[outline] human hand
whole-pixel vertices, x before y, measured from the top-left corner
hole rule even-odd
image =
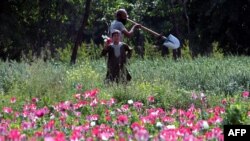
[[[164,37],[162,33],[160,33],[157,37],[156,36],[157,40],[162,40]]]
[[[135,24],[134,27],[137,28],[141,28],[142,27],[141,24]]]
[[[106,48],[112,43],[112,39],[109,37],[105,35],[102,36],[102,37],[104,40],[104,48]]]
[[[111,38],[107,39],[104,43],[104,49],[108,49],[109,46],[112,42]]]
[[[105,44],[108,46],[112,43],[112,39],[110,38],[108,38],[105,40]]]
[[[165,42],[166,38],[165,35],[164,37],[162,33],[160,34],[157,36],[156,35],[157,44],[163,44]]]

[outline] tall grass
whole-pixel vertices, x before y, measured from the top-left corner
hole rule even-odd
[[[206,92],[219,93],[233,94],[234,92],[245,89],[249,89],[250,71],[250,61],[248,57],[228,57],[220,60],[213,58],[200,58],[193,60],[180,60],[177,62],[171,60],[157,59],[150,61],[136,61],[132,63],[130,67],[132,71],[135,80],[142,81],[153,81],[157,80],[163,82],[167,80],[170,81],[179,88],[183,88],[187,90],[197,90]]]
[[[219,58],[203,58],[201,57],[194,60],[188,60],[182,59],[175,61],[171,59],[164,58],[144,59],[131,59],[128,66],[127,66],[132,76],[132,81],[126,85],[107,85],[103,83],[104,78],[106,74],[106,60],[104,59],[82,61],[72,67],[67,64],[56,62],[45,62],[39,59],[38,59],[33,62],[0,62],[0,89],[1,99],[0,108],[9,103],[9,99],[12,97],[16,97],[24,102],[34,97],[37,97],[41,99],[40,105],[45,105],[64,100],[71,100],[74,93],[77,93],[76,85],[81,84],[83,85],[83,91],[94,88],[102,89],[101,90],[99,97],[106,98],[115,97],[119,102],[124,103],[131,99],[146,102],[147,97],[150,95],[156,96],[157,104],[165,108],[177,107],[184,108],[191,103],[190,96],[191,92],[203,92],[209,96],[212,102],[217,102],[215,97],[222,97],[226,95],[232,95],[235,93],[245,90],[249,91],[250,77],[250,61],[249,57],[232,57]]]

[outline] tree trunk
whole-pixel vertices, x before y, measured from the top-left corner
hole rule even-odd
[[[187,11],[187,6],[186,8],[187,2],[187,0],[183,0],[183,10],[185,11],[183,11],[187,22],[186,22],[188,34],[188,38],[190,34],[190,21]]]
[[[84,36],[84,30],[87,24],[88,16],[89,18],[90,8],[91,0],[86,0],[85,5],[85,14],[84,12],[82,23],[79,30],[78,31],[78,32],[75,42],[74,46],[72,50],[71,60],[70,62],[71,64],[75,64],[76,62],[78,48],[81,44],[83,40]]]
[[[174,13],[176,14],[172,15],[172,19],[174,26],[174,30],[173,30],[177,37],[180,37],[179,25],[177,20],[176,17],[181,17],[177,14],[179,13]],[[173,49],[173,58],[176,60],[181,57],[181,48],[177,48],[179,49]],[[175,1],[171,0],[171,7],[174,8],[174,2]]]
[[[197,57],[197,52],[196,50],[198,45],[197,44],[198,40],[197,42],[196,33],[194,31],[191,33],[190,23],[190,19],[188,15],[188,13],[187,4],[188,0],[182,0],[183,8],[184,16],[185,14],[186,23],[187,33],[188,31],[187,36],[187,38],[189,42],[189,46],[188,44],[189,50],[191,51],[191,55],[193,59],[196,55]]]
[[[142,58],[144,58],[144,50],[145,52],[144,46],[145,38],[143,34],[141,34],[140,30],[136,30],[135,35],[135,52]]]
[[[46,21],[49,16],[48,17],[49,12],[48,10],[50,6],[49,1],[41,0],[38,1],[39,15],[39,19],[37,31],[37,41],[35,46],[34,46],[35,48],[33,49],[34,53],[33,55],[40,56],[42,51],[45,46],[46,38],[46,36],[48,36],[46,32],[47,21]]]

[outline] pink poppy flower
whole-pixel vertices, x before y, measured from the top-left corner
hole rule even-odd
[[[84,124],[82,127],[82,131],[87,132],[90,128],[90,124],[88,123]]]
[[[106,105],[107,104],[107,100],[100,100],[100,104],[102,105]]]
[[[9,114],[13,112],[12,108],[8,107],[3,107],[3,111],[4,113],[8,113]]]
[[[37,107],[36,104],[33,103],[29,105],[29,110],[34,111],[38,108]]]
[[[150,96],[147,98],[148,102],[153,103],[155,100],[154,96]]]
[[[99,135],[100,139],[105,141],[109,140],[110,136],[110,134],[106,132],[101,132]]]
[[[10,103],[15,103],[16,102],[16,98],[14,97],[13,96],[10,100]]]
[[[104,124],[99,125],[101,126],[95,126],[92,130],[93,137],[97,137],[101,140],[109,140],[110,138],[115,136],[115,130]]]
[[[169,113],[172,115],[174,115],[177,111],[177,109],[176,108],[172,108],[171,112]]]
[[[87,91],[84,93],[84,97],[85,99],[90,98],[96,98],[96,97],[99,92],[99,90],[97,89],[92,89],[94,90]]]
[[[35,111],[35,115],[40,118],[41,117],[43,117],[46,113],[46,109],[43,108]]]
[[[248,98],[249,96],[249,92],[248,91],[244,91],[242,94],[243,99],[244,98]]]
[[[195,100],[198,98],[197,94],[193,92],[191,97],[194,101]]]
[[[21,134],[20,139],[20,141],[24,141],[28,140],[28,138],[25,134]]]
[[[83,88],[82,84],[78,84],[77,83],[76,88],[78,91],[82,90],[82,86]]]
[[[155,124],[155,118],[152,116],[143,116],[145,117],[141,117],[140,120],[144,123]]]
[[[163,116],[166,114],[164,110],[161,108],[152,108],[150,109],[146,109],[146,113],[147,112],[149,116],[152,116],[156,118]]]
[[[89,121],[97,121],[99,119],[99,115],[95,114],[94,115],[90,115],[85,118]]]
[[[74,97],[78,100],[82,99],[81,98],[81,94],[79,93],[77,94],[75,94]]]
[[[64,133],[62,132],[56,132],[55,139],[55,141],[66,141],[66,138]]]
[[[195,136],[191,134],[192,135],[188,135],[184,136],[183,141],[198,141],[198,140]]]
[[[15,129],[11,129],[8,135],[8,137],[9,139],[14,141],[19,140],[20,140],[21,134],[19,130]]]
[[[162,122],[170,124],[174,122],[176,120],[174,118],[167,116],[165,116],[161,118]]]
[[[134,102],[133,105],[137,110],[138,108],[138,110],[142,108],[143,104],[144,103],[138,102]]]
[[[50,120],[47,124],[45,124],[43,128],[44,128],[44,132],[48,132],[53,130],[54,129],[55,121],[54,120]]]
[[[81,112],[73,111],[73,112],[76,117],[80,117],[81,116]]]
[[[74,129],[71,134],[70,139],[72,141],[78,141],[84,138],[81,137],[83,137],[81,131],[79,130]]]
[[[218,140],[219,141],[224,141],[224,135],[222,134],[217,138]]]
[[[113,98],[111,98],[107,104],[109,105],[107,106],[111,106],[116,103],[116,100]]]
[[[179,140],[178,139],[178,136],[175,129],[165,129],[161,131],[159,137],[160,135],[160,139],[162,140],[175,141]]]
[[[214,136],[212,132],[210,131],[209,131],[205,133],[205,136],[207,140],[211,140],[214,139]]]
[[[44,136],[44,141],[55,141],[55,139],[51,136],[46,136],[45,138]]]
[[[31,122],[23,121],[21,124],[22,131],[23,130],[29,130],[33,128],[33,124]]]
[[[214,127],[211,131],[213,135],[215,138],[219,138],[223,133],[222,129],[217,127],[215,129]]]
[[[93,99],[90,103],[91,108],[92,107],[96,107],[98,103],[98,101],[96,97],[95,99]]]
[[[3,123],[1,124],[0,125],[0,135],[7,135],[8,131],[9,126],[8,128],[9,125]]]
[[[32,98],[32,102],[35,103],[36,103],[40,100],[37,98]]]
[[[97,137],[99,133],[100,129],[99,128],[101,127],[97,126],[94,126],[96,127],[93,127],[91,132],[93,136],[93,137]]]
[[[104,129],[103,127],[101,134],[100,132],[99,137],[103,140],[111,140],[109,139],[115,136],[115,130],[114,129],[109,127],[105,127]]]
[[[180,116],[184,116],[185,115],[185,111],[181,109],[178,109],[178,115]],[[171,113],[171,115],[172,115],[172,114]]]
[[[213,124],[218,124],[222,122],[223,120],[220,116],[216,115],[214,115],[214,116],[209,119],[208,118],[208,123]]]
[[[176,134],[179,136],[183,136],[181,137],[185,136],[192,135],[191,129],[190,128],[180,127],[179,130],[178,128]]]
[[[111,121],[111,116],[107,115],[106,117],[105,115],[105,120],[107,121]]]
[[[193,112],[189,111],[188,112],[187,111],[185,115],[188,119],[192,120],[195,120],[196,118],[196,116]]]
[[[0,136],[0,141],[5,141],[5,137],[1,135]]]
[[[134,135],[137,141],[147,141],[149,138],[149,134],[147,130],[145,129],[140,129],[134,134],[136,135]]]
[[[87,137],[86,140],[87,141],[96,141],[91,137]]]
[[[214,114],[219,115],[225,112],[225,109],[223,107],[217,106],[215,107],[214,108]]]
[[[127,115],[119,115],[117,119],[119,125],[127,125],[128,123],[128,119]]]
[[[186,121],[188,122],[186,123],[188,127],[193,127],[194,123],[193,125],[193,121],[189,120],[190,121]]]
[[[136,131],[142,128],[143,128],[143,126],[137,122],[135,122],[131,124],[131,127],[133,131]]]
[[[43,133],[39,131],[36,131],[34,134],[36,138],[39,138],[43,136]]]
[[[228,104],[227,103],[227,100],[225,98],[220,102],[224,105]]]
[[[121,110],[124,112],[127,112],[129,110],[129,106],[130,105],[126,104],[121,106]]]

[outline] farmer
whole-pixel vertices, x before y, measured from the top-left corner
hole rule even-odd
[[[135,29],[136,28],[140,28],[141,26],[140,24],[136,24],[132,26],[132,28],[128,31],[125,26],[127,22],[128,15],[125,9],[120,9],[118,10],[117,10],[115,14],[116,20],[114,20],[111,24],[109,28],[109,33],[112,33],[113,30],[116,29],[120,31],[122,33],[120,37],[120,40],[122,43],[123,39],[124,34],[127,37],[132,37],[133,33]]]
[[[121,32],[118,30],[113,30],[111,34],[112,41],[109,45],[105,45],[103,50],[102,51],[101,55],[104,56],[107,54],[108,54],[107,68],[106,81],[107,82],[114,82],[118,83],[119,82],[126,83],[126,82],[131,80],[131,76],[125,66],[128,58],[130,58],[132,53],[132,49],[126,44],[120,41]]]

